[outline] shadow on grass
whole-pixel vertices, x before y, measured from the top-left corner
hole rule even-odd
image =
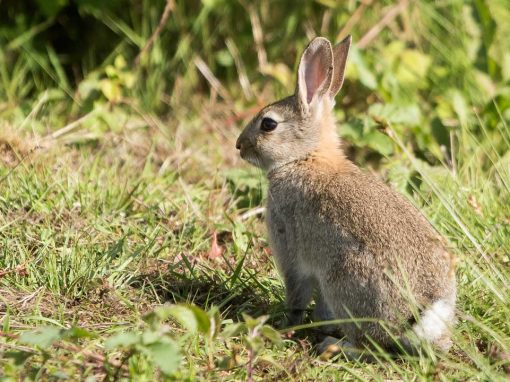
[[[269,322],[274,325],[284,321],[284,303],[278,295],[282,289],[277,287],[269,289],[268,287],[249,279],[245,281],[239,281],[233,284],[226,280],[219,277],[202,274],[191,277],[174,272],[163,273],[161,270],[138,275],[131,283],[131,287],[148,290],[162,303],[192,303],[206,310],[215,305],[219,308],[224,318],[228,318],[235,321],[242,320],[242,313],[255,317],[263,315],[269,315]]]
[[[268,315],[268,323],[274,327],[284,332],[286,320],[285,313],[285,305],[283,299],[283,288],[278,285],[265,286],[252,279],[242,282],[238,282],[233,285],[219,277],[205,275],[189,278],[174,272],[164,273],[160,271],[156,271],[140,275],[132,281],[131,287],[145,289],[149,287],[161,303],[192,303],[206,310],[214,306],[219,307],[223,319],[231,319],[235,322],[243,320],[243,314],[247,314],[253,317]],[[326,336],[320,327],[300,330],[291,336],[295,339],[302,339],[307,340],[312,344],[318,344]],[[311,308],[307,315],[311,317]],[[308,318],[306,322],[311,322]]]

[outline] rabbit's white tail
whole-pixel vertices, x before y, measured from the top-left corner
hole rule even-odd
[[[438,300],[422,313],[420,320],[413,326],[413,331],[418,337],[439,347],[446,351],[451,345],[450,334],[450,330],[454,322],[455,308],[455,296]]]

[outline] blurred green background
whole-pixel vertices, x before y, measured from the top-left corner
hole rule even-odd
[[[389,123],[404,136],[417,156],[431,163],[450,160],[451,135],[461,124],[472,126],[473,134],[492,134],[510,120],[510,8],[506,0],[475,1],[331,1],[228,1],[224,0],[156,1],[41,0],[29,1],[4,0],[0,4],[0,80],[0,116],[15,122],[22,120],[37,104],[42,110],[34,130],[42,134],[54,125],[65,123],[107,104],[109,108],[96,120],[94,130],[112,129],[111,115],[125,114],[134,108],[161,116],[180,115],[182,110],[200,113],[200,95],[226,106],[234,116],[253,109],[293,91],[295,69],[301,52],[312,36],[323,35],[336,42],[350,32],[354,40],[345,86],[338,101],[339,130],[361,161],[391,155],[395,149],[391,139],[384,133],[384,126]],[[162,19],[162,24],[152,45],[138,56]],[[163,16],[166,3],[169,11]]]

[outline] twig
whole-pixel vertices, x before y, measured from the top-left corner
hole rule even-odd
[[[230,95],[228,92],[223,86],[220,81],[216,78],[205,62],[203,61],[201,57],[197,56],[193,60],[193,62],[197,68],[206,79],[209,83],[214,91],[215,91],[223,98],[230,103],[231,99]]]
[[[356,46],[361,49],[365,48],[386,26],[390,23],[406,8],[408,4],[408,0],[401,0],[399,3],[389,9],[379,22],[372,27],[359,41]]]
[[[342,29],[341,29],[336,38],[336,41],[340,41],[347,36],[353,27],[359,20],[364,12],[367,6],[371,4],[373,0],[363,0],[361,3],[351,16]]]
[[[97,109],[95,109],[74,121],[46,136],[41,140],[46,140],[55,139],[63,135],[68,133],[73,130],[79,126],[86,120],[91,117],[91,116],[97,112]]]
[[[41,292],[42,289],[43,291],[43,286],[40,286],[37,290],[30,294],[26,296],[25,296],[16,303],[17,304],[21,304],[23,308],[24,307],[25,307],[28,302],[29,302]]]
[[[0,278],[1,278],[11,273],[26,274],[26,263],[18,265],[15,267],[10,269],[2,270],[0,272]]]
[[[246,71],[245,67],[243,62],[239,51],[233,40],[227,37],[226,44],[228,49],[234,60],[235,65],[237,70],[240,84],[246,99],[251,100],[254,96]]]
[[[251,347],[248,351],[248,357],[249,357],[247,365],[247,382],[253,382],[253,374],[254,370],[253,368],[254,352],[252,348]]]
[[[135,65],[138,66],[140,62],[141,58],[147,51],[151,49],[152,46],[162,31],[164,26],[166,23],[172,10],[175,8],[175,4],[174,0],[167,0],[165,8],[162,16],[158,25],[148,40],[135,59]]]
[[[28,353],[34,353],[36,352],[32,349],[26,346],[15,345],[11,343],[0,342],[0,347],[2,347],[15,350],[16,351],[20,351]],[[0,336],[2,336],[1,334],[0,332]]]
[[[1,331],[0,332],[0,337],[2,337],[12,339],[18,339],[19,336],[14,334]]]
[[[268,62],[267,61],[267,55],[263,43],[263,34],[261,24],[256,10],[253,4],[248,4],[248,11],[252,28],[253,35],[258,58],[259,68],[263,68],[267,66]]]
[[[248,353],[248,362],[246,366],[247,372],[247,382],[253,382],[254,367],[254,363],[256,355],[256,349],[254,349],[253,345],[249,346]],[[256,326],[250,334],[249,332],[249,337],[251,338],[255,338],[259,336],[259,326]]]
[[[265,213],[266,209],[265,207],[259,207],[249,210],[241,215],[240,216],[240,220],[246,220],[253,216],[261,215]]]
[[[322,18],[320,31],[321,33],[321,35],[326,35],[330,25],[332,14],[332,13],[331,9],[327,9],[324,13]]]
[[[0,184],[4,181],[29,157],[32,153],[41,148],[38,144],[37,146],[34,147],[23,156],[7,173],[3,178],[0,178]]]
[[[23,129],[31,118],[35,117],[40,110],[43,105],[43,104],[47,102],[49,98],[47,89],[40,98],[37,103],[32,109],[25,119],[24,119],[19,128]],[[35,134],[34,128],[32,126],[32,132]]]

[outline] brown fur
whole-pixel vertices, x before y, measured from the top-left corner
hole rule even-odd
[[[263,109],[242,132],[236,145],[241,151],[242,157],[267,171],[269,183],[267,224],[272,248],[285,283],[290,325],[301,322],[304,310],[317,289],[317,311],[320,319],[368,318],[375,321],[341,325],[351,345],[360,346],[366,345],[368,336],[389,348],[393,342],[385,327],[390,328],[398,337],[403,336],[415,317],[413,306],[423,311],[433,307],[435,303],[446,312],[447,321],[452,320],[455,300],[455,281],[452,258],[442,240],[429,223],[413,205],[378,179],[362,171],[344,157],[336,132],[332,110],[339,80],[331,79],[331,66],[335,76],[343,76],[350,40],[345,40],[334,49],[324,38],[316,38],[304,52],[300,65],[296,94]],[[437,332],[426,339],[445,349],[449,341],[449,333],[439,324]],[[277,129],[269,132],[261,131],[260,125],[263,118],[271,118],[278,122]]]
[[[302,263],[300,267],[313,269],[320,263],[320,269],[314,271],[320,288],[327,300],[334,300],[338,305],[330,306],[336,318],[375,318],[383,320],[392,327],[400,328],[413,317],[409,292],[420,308],[425,308],[444,296],[455,292],[455,285],[452,281],[450,257],[438,239],[435,232],[423,216],[406,200],[375,178],[361,171],[344,158],[333,158],[329,165],[312,158],[292,163],[269,175],[268,223],[272,242],[278,241],[282,231],[287,237],[291,236],[296,244],[287,246],[287,251],[295,253]],[[385,331],[377,325],[363,323],[359,329],[354,324],[343,328],[352,343],[360,343],[366,333],[386,345],[390,345],[391,340]]]

